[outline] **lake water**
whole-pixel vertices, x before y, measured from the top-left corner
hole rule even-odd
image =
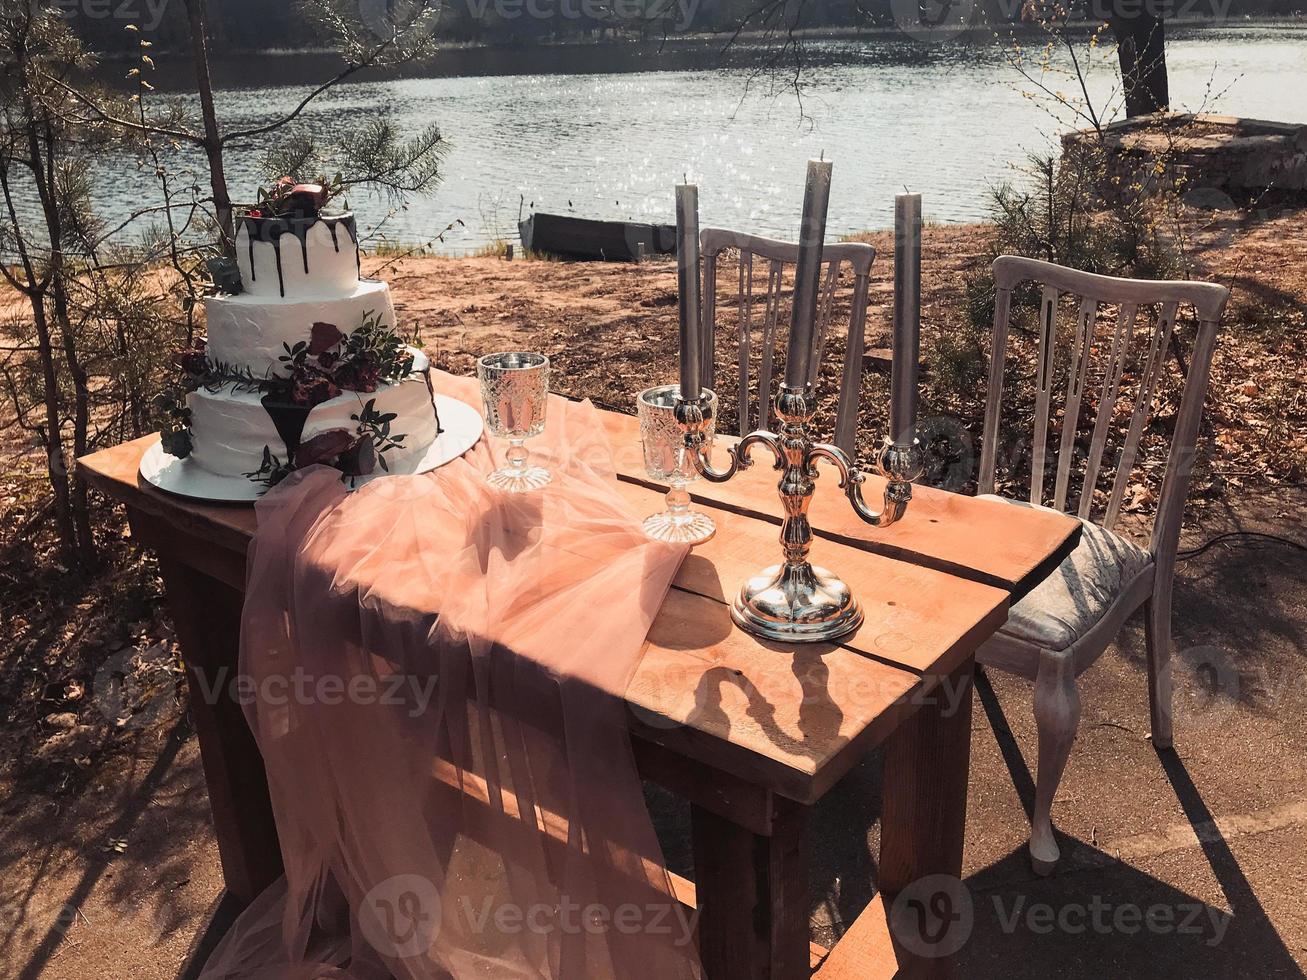
[[[406,132],[438,122],[449,143],[439,190],[388,219],[380,231],[394,240],[421,242],[457,219],[465,224],[447,236],[442,250],[457,253],[497,239],[515,240],[519,207],[594,217],[672,222],[672,185],[686,175],[700,186],[702,222],[789,237],[797,228],[806,159],[823,153],[835,163],[830,222],[832,236],[891,223],[893,195],[906,187],[923,194],[926,217],[944,222],[982,219],[991,186],[1021,176],[1012,169],[1029,152],[1047,149],[1061,128],[1039,103],[1023,96],[1024,84],[996,44],[927,44],[889,36],[876,39],[809,42],[801,102],[787,86],[753,78],[744,66],[589,73],[508,74],[370,81],[340,86],[317,104],[306,125],[320,135],[370,116],[385,115]],[[1171,93],[1176,107],[1307,123],[1307,28],[1276,26],[1173,31],[1168,46]],[[267,120],[291,108],[306,90],[299,85],[227,88],[219,99],[227,123],[242,126]],[[231,149],[233,194],[252,197],[257,149]],[[1090,73],[1091,94],[1101,101],[1116,83],[1113,57]],[[375,225],[388,213],[385,200],[355,197],[352,203],[365,225]]]

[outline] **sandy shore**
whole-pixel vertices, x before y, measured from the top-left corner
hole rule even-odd
[[[678,343],[675,263],[666,259],[641,265],[466,258],[423,258],[395,261],[367,258],[364,271],[390,280],[401,320],[418,327],[436,362],[458,373],[472,373],[476,355],[504,347],[527,346],[547,352],[555,362],[554,389],[629,411],[634,394],[646,386],[676,380]],[[1195,238],[1197,275],[1230,285],[1234,291],[1216,354],[1205,425],[1210,468],[1195,489],[1198,497],[1303,481],[1307,472],[1307,244],[1300,211],[1231,228],[1216,221]],[[951,389],[931,368],[941,341],[967,331],[965,280],[981,272],[988,255],[988,226],[933,225],[925,228],[923,251],[923,413],[954,416],[978,433],[983,415],[983,384],[967,390]],[[892,314],[892,235],[884,232],[861,236],[878,248],[868,319],[868,346],[887,346]],[[883,428],[888,402],[888,379],[882,365],[869,360],[860,424],[869,440]],[[717,369],[728,417],[734,419],[730,337],[719,342]],[[719,305],[731,304],[734,279],[721,285]]]

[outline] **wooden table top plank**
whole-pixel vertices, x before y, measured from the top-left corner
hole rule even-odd
[[[1064,514],[1026,509],[1032,519],[1013,522],[1010,505],[916,485],[905,518],[888,528],[872,528],[859,519],[838,487],[838,473],[824,463],[808,515],[817,536],[1002,588],[1018,600],[1053,571],[1079,542],[1080,522]],[[766,451],[756,451],[754,466],[723,485],[700,480],[690,486],[691,495],[702,504],[723,507],[779,525],[781,520],[776,488],[778,476]],[[637,418],[614,412],[600,413],[612,445],[620,478],[658,489],[662,485],[648,477],[643,464]],[[879,508],[886,480],[878,476],[869,476],[863,490],[870,507]],[[713,458],[717,465],[725,465],[725,451],[720,446]],[[717,437],[723,445],[738,440],[726,435]]]
[[[956,665],[956,660],[975,648],[964,649],[977,626],[996,629],[1006,617],[1007,597],[1005,591],[832,541],[815,541],[812,556],[815,563],[837,569],[863,606],[867,618],[862,627],[839,644],[866,656],[915,673],[948,674]],[[781,560],[780,545],[773,526],[734,512],[713,508],[709,509],[719,531],[712,540],[696,547],[679,570],[673,584],[682,589],[729,605],[745,578]],[[639,515],[663,509],[662,493],[633,483],[619,483],[619,491]],[[806,645],[791,645],[784,648],[792,651]]]
[[[844,644],[869,656],[921,673],[947,673],[952,665],[940,659],[975,627],[1004,608],[1003,596],[990,587],[834,542],[820,541],[814,545],[814,561],[838,568],[863,604],[868,622]],[[162,517],[179,530],[192,532],[217,546],[244,553],[256,526],[252,507],[212,505],[174,498],[146,484],[139,476],[139,459],[158,437],[149,437],[86,457],[80,463],[93,486],[139,510]],[[679,570],[675,582],[681,588],[729,603],[744,578],[779,559],[779,545],[769,526],[742,515],[715,509],[713,515],[720,529],[715,539],[697,548]],[[628,483],[618,483],[619,491],[638,514],[662,508],[661,492]]]
[[[625,692],[637,735],[802,803],[815,801],[916,707],[912,699],[926,684],[919,675],[867,658],[845,647],[814,643],[798,648],[763,643],[733,627],[727,604],[673,588],[649,634],[640,665]],[[689,636],[699,637],[697,644],[686,643]]]
[[[171,495],[148,484],[139,473],[140,462],[147,451],[160,440],[156,433],[81,458],[77,462],[79,472],[90,486],[112,498],[146,513],[160,517],[180,530],[189,531],[227,549],[244,554],[257,526],[253,507],[247,504],[208,504]]]
[[[779,555],[774,525],[721,509],[714,512],[720,533],[689,556],[677,573],[674,586],[646,642],[646,652],[626,693],[640,736],[717,768],[747,776],[785,796],[804,802],[819,797],[870,748],[889,733],[912,704],[1003,622],[1006,612],[1006,592],[829,541],[819,542],[817,557],[840,569],[867,608],[868,623],[838,646],[764,643],[733,628],[727,604],[744,577]],[[152,441],[148,439],[87,458],[83,464],[96,487],[167,523],[194,542],[186,550],[194,556],[208,547],[244,551],[254,527],[253,509],[202,505],[165,495],[138,479],[139,458]],[[663,507],[660,492],[621,482],[618,489],[637,515]],[[142,542],[157,547],[168,544],[154,535]]]
[[[728,511],[713,511],[719,534],[693,551],[676,575],[673,590],[652,627],[640,666],[624,694],[645,737],[726,770],[742,773],[799,802],[811,802],[823,794],[927,695],[1006,620],[1006,592],[832,542],[821,542],[822,556],[843,574],[866,609],[867,622],[837,645],[772,643],[742,633],[730,621],[729,604],[740,582],[779,548],[772,526]],[[627,483],[620,491],[639,515],[662,507],[661,493]]]
[[[646,641],[644,658],[624,695],[632,708],[636,736],[727,772],[735,772],[800,803],[815,800],[914,709],[927,694],[1004,621],[1010,591],[1038,565],[1059,561],[1074,543],[1077,521],[919,488],[909,518],[884,532],[861,524],[828,479],[814,499],[814,524],[822,529],[812,560],[839,570],[866,609],[866,623],[838,645],[789,645],[763,642],[736,629],[729,620],[729,604],[744,578],[780,560],[774,470],[761,464],[725,486],[695,485],[720,528],[716,538],[694,550],[678,571],[669,597]],[[222,579],[234,580],[257,523],[249,505],[206,505],[160,492],[139,478],[139,462],[157,435],[88,456],[78,464],[91,485],[154,519],[144,545],[167,547],[167,526],[189,541],[191,554],[208,548],[225,550]],[[662,509],[661,490],[645,478],[636,418],[601,411],[599,415],[612,444],[621,494],[637,515]],[[475,380],[440,376],[440,390],[468,400],[475,399]],[[951,561],[976,563],[963,577],[937,568]],[[949,543],[959,537],[973,542],[964,548]]]
[[[1007,505],[917,485],[907,518],[886,529],[868,527],[855,516],[838,488],[834,472],[825,467],[809,513],[817,536],[1005,589],[1017,601],[1058,566],[1079,541],[1080,523],[1065,515],[1026,508],[1017,520]],[[206,505],[187,501],[184,513],[171,505],[178,501],[143,483],[138,474],[139,458],[158,436],[151,436],[88,456],[78,463],[90,483],[98,488],[145,510],[165,517],[173,524],[181,521],[233,549],[242,549],[255,527],[252,509],[243,505]],[[700,503],[736,511],[779,526],[779,508],[775,490],[776,474],[759,455],[759,463],[727,484],[693,483],[692,494]],[[660,489],[644,471],[637,418],[603,410],[598,413],[609,436],[618,475],[625,481]],[[436,372],[439,389],[469,401],[476,381]],[[884,485],[880,477],[869,477],[866,495],[875,507]]]

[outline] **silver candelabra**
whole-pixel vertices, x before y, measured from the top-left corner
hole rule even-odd
[[[881,511],[873,511],[863,499],[864,474],[840,447],[814,441],[810,428],[815,409],[818,291],[833,164],[823,159],[809,161],[796,263],[793,306],[784,377],[774,404],[780,432],[761,430],[746,435],[731,451],[727,469],[715,470],[710,459],[711,401],[702,396],[703,383],[711,383],[711,323],[702,320],[697,187],[686,183],[676,187],[680,313],[680,384],[674,412],[691,466],[706,480],[722,484],[752,465],[752,447],[761,445],[772,451],[780,478],[778,490],[784,514],[781,535],[784,563],[767,568],[744,583],[732,606],[733,619],[743,630],[768,639],[792,642],[829,642],[854,631],[863,621],[863,612],[847,585],[831,572],[808,562],[813,535],[808,515],[821,459],[832,463],[840,473],[841,487],[859,518],[872,526],[886,527],[902,518],[912,497],[911,483],[923,469],[915,437],[920,308],[921,196],[909,194],[896,197],[894,359],[890,419],[891,437],[879,455],[878,468],[888,480]],[[862,351],[848,350],[847,357],[862,357]]]
[[[772,452],[780,476],[778,491],[784,515],[780,537],[784,561],[746,580],[732,606],[732,619],[744,630],[767,639],[794,642],[824,642],[844,636],[861,626],[864,613],[846,583],[829,571],[808,561],[813,535],[808,515],[818,476],[817,461],[825,459],[840,472],[840,485],[857,515],[870,526],[887,527],[902,518],[912,496],[911,484],[924,469],[915,439],[907,446],[888,441],[879,455],[878,469],[888,480],[881,511],[873,511],[862,496],[866,476],[840,447],[814,441],[809,427],[816,408],[813,385],[798,387],[782,384],[774,405],[780,431],[755,430],[729,451],[729,465],[720,471],[712,466],[707,434],[712,410],[709,399],[677,400],[676,419],[683,429],[687,455],[696,472],[709,482],[724,483],[752,465],[752,447],[763,446]]]

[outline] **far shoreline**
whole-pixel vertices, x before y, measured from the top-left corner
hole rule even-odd
[[[611,37],[588,40],[571,39],[509,44],[452,41],[441,44],[435,56],[397,70],[366,70],[343,84],[409,78],[439,78],[577,74],[577,54],[589,55],[585,73],[610,74],[649,71],[749,67],[749,52],[778,41],[773,33],[751,31],[733,38],[727,33],[701,33],[660,37]],[[304,85],[306,74],[333,72],[343,64],[337,52],[324,48],[225,49],[211,53],[215,84],[221,89]],[[923,51],[934,45],[914,40],[892,25],[865,27],[823,27],[795,32],[802,42],[899,41],[906,52]],[[1168,22],[1168,29],[1181,33],[1226,30],[1282,29],[1307,31],[1307,15],[1237,19],[1189,18]],[[155,55],[158,70],[153,80],[161,92],[191,91],[193,84],[189,51],[160,49]],[[996,41],[995,27],[976,26],[943,43],[976,48],[991,45]],[[136,57],[130,53],[99,52],[104,83],[121,84],[120,65]],[[1039,34],[1039,28],[1018,23],[997,28],[1024,36]],[[1072,22],[1072,30],[1087,32],[1097,25],[1093,21]],[[251,81],[250,58],[258,58],[257,81]]]

